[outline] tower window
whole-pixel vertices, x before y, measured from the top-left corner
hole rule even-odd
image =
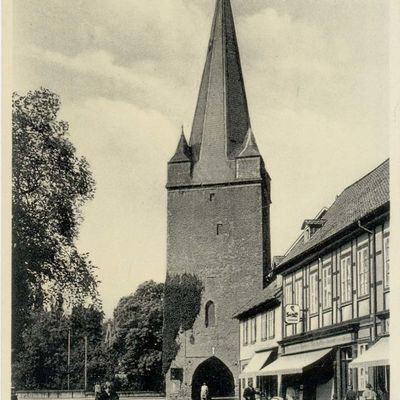
[[[208,301],[205,308],[205,326],[207,327],[211,327],[215,326],[215,306],[213,302],[212,301]]]
[[[223,232],[223,224],[218,223],[217,226],[217,235],[221,235]]]
[[[215,197],[215,193],[210,193],[209,197],[209,201],[211,202],[214,201]]]

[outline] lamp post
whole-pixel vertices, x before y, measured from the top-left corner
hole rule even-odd
[[[67,389],[69,392],[70,388],[70,372],[71,346],[71,330],[69,326],[68,328],[68,336],[67,355]]]

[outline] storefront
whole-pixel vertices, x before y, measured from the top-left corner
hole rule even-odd
[[[363,386],[366,382],[371,384],[376,392],[383,398],[390,399],[390,373],[389,350],[389,337],[386,336],[381,338],[372,346],[352,361],[349,366],[354,372],[354,377],[359,377],[356,385],[358,392],[361,394]],[[365,381],[361,382],[359,378],[365,376]]]
[[[278,394],[282,396],[289,395],[299,400],[303,399],[312,400],[331,398],[334,392],[334,368],[335,350],[330,348],[312,351],[292,354],[284,354],[274,362],[262,369],[259,374],[261,376],[276,376],[278,385]]]

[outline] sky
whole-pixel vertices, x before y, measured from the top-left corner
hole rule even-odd
[[[215,0],[13,0],[13,89],[21,94],[43,86],[59,94],[62,101],[61,118],[69,122],[71,139],[80,155],[86,156],[97,183],[95,198],[85,206],[78,246],[82,252],[89,252],[93,263],[98,266],[99,288],[105,312],[109,317],[121,297],[130,294],[145,280],[163,281],[166,273],[166,166],[176,147],[182,123],[189,137],[208,41]],[[271,233],[273,255],[282,255],[299,235],[303,219],[312,218],[325,206],[330,206],[343,189],[370,171],[389,156],[389,2],[377,0],[232,0],[252,127],[267,169],[272,178]]]

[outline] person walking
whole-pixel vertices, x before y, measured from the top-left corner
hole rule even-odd
[[[201,385],[200,394],[200,399],[203,400],[208,400],[209,396],[209,391],[208,387],[205,382],[204,382],[202,386]]]
[[[249,382],[247,387],[245,389],[243,393],[243,398],[244,396],[245,400],[255,400],[255,396],[257,392],[253,387],[253,386],[252,382]]]
[[[357,393],[353,390],[352,385],[348,385],[348,387],[346,395],[345,400],[357,400]]]
[[[367,383],[366,386],[366,390],[363,392],[362,397],[363,400],[377,400],[377,396],[373,389],[371,384]]]

